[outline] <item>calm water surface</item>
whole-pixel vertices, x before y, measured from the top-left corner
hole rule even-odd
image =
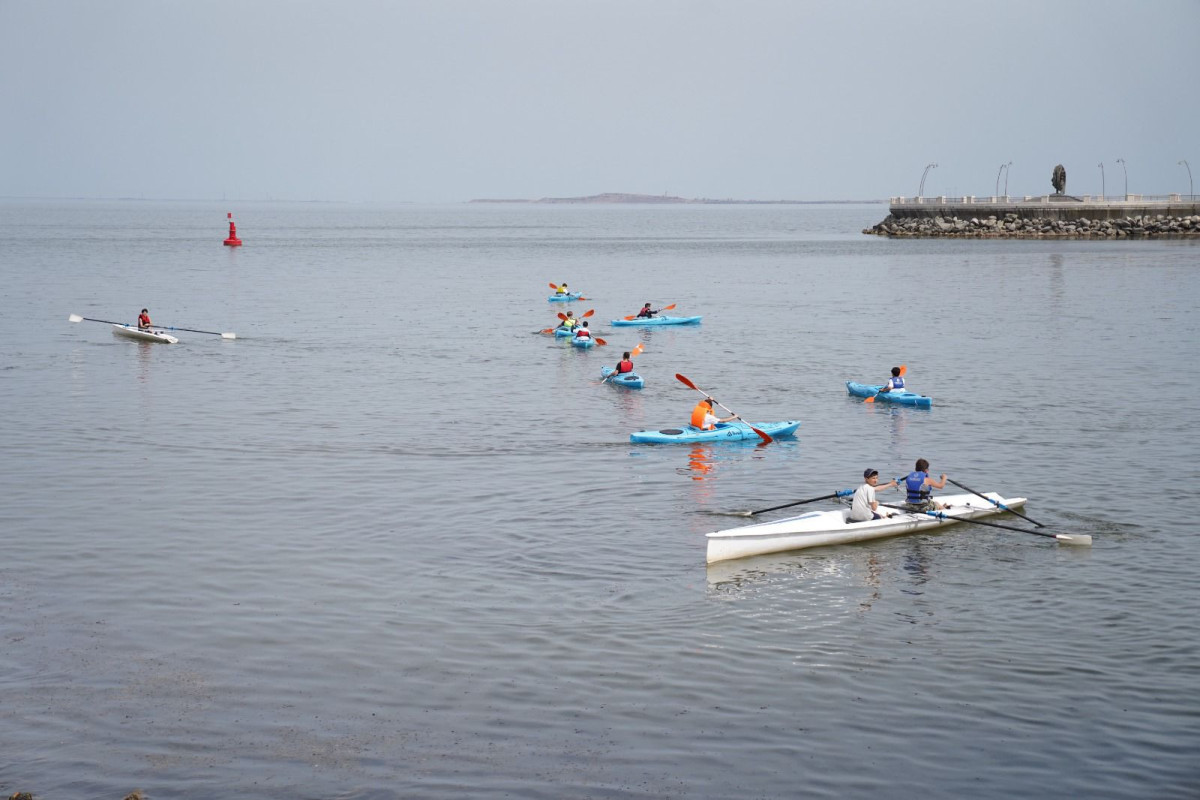
[[[249,205],[235,210],[245,248],[223,248],[225,206],[180,203],[0,202],[0,447],[0,794],[24,789],[51,798],[118,797],[138,786],[154,797],[375,798],[799,797],[1196,797],[1200,792],[1200,531],[1183,508],[1197,496],[1199,242],[886,241],[858,233],[887,214],[884,206],[634,207]],[[866,466],[901,475],[919,457],[973,487],[1029,496],[1028,514],[1057,529],[1093,535],[1090,550],[983,526],[704,566],[704,532],[746,521],[714,512],[763,507],[852,487]],[[751,421],[802,419],[798,437],[770,445],[631,446],[631,430],[680,424],[698,396],[671,377],[680,371]],[[557,322],[548,282],[583,290],[605,348],[581,352],[532,332]],[[235,341],[182,331],[176,347],[117,340],[103,323],[68,324],[67,314],[130,322],[144,305],[161,324],[238,333]],[[936,398],[932,411],[869,406],[845,395],[844,380],[877,381],[903,362],[912,388]],[[651,301],[705,317],[700,327],[639,332],[607,324]],[[641,340],[642,393],[598,384],[599,368]]]

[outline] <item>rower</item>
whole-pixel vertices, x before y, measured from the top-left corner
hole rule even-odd
[[[914,471],[904,478],[906,493],[906,506],[911,511],[924,511],[940,509],[943,505],[933,500],[931,494],[931,489],[944,489],[948,477],[943,473],[937,482],[928,475],[929,463],[926,459],[922,458],[916,461]]]
[[[864,482],[853,494],[851,509],[847,519],[848,522],[859,522],[883,518],[878,512],[879,504],[875,497],[876,490],[897,487],[897,482],[893,480],[881,487],[877,485],[879,473],[873,469],[866,469],[864,473]]]
[[[905,391],[905,383],[902,374],[902,369],[899,367],[893,367],[891,371],[891,377],[885,386],[880,388],[879,393],[886,393],[892,391]]]
[[[649,319],[659,312],[651,310],[651,303],[647,302],[635,317],[640,318],[644,318]]]
[[[590,330],[588,328],[588,323],[585,319],[580,326],[575,328],[574,337],[579,339],[586,338],[592,338]]]
[[[614,369],[615,373],[619,374],[632,373],[634,368],[630,351],[623,352],[622,360],[620,360]]]
[[[565,315],[565,319],[562,320],[559,327],[569,330],[573,329],[577,325],[578,321],[570,310],[568,310]]]
[[[569,293],[568,287],[566,283],[562,283],[557,287],[556,292],[557,295],[565,295]]]
[[[719,418],[713,414],[713,406],[716,401],[711,397],[706,397],[697,403],[691,414],[690,423],[693,427],[703,430],[713,430],[718,423],[724,423],[738,419],[737,414],[726,418]]]
[[[139,330],[148,330],[153,326],[147,308],[143,308],[138,317],[137,326]]]

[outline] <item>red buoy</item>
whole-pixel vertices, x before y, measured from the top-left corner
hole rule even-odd
[[[226,246],[240,246],[244,243],[237,237],[236,226],[232,218],[232,213],[228,211],[227,215],[229,224],[229,237],[222,242]]]

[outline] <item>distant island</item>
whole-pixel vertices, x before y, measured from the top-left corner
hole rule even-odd
[[[874,204],[886,202],[882,200],[830,200],[812,201],[790,200],[751,200],[737,199],[687,198],[665,195],[652,195],[625,193],[605,193],[590,196],[530,199],[472,199],[470,203],[527,203],[550,204],[860,204],[867,203]]]

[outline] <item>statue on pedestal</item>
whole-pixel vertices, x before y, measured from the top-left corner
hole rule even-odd
[[[1056,194],[1062,194],[1065,192],[1066,178],[1065,168],[1060,164],[1054,168],[1052,175],[1052,187],[1056,190]]]

